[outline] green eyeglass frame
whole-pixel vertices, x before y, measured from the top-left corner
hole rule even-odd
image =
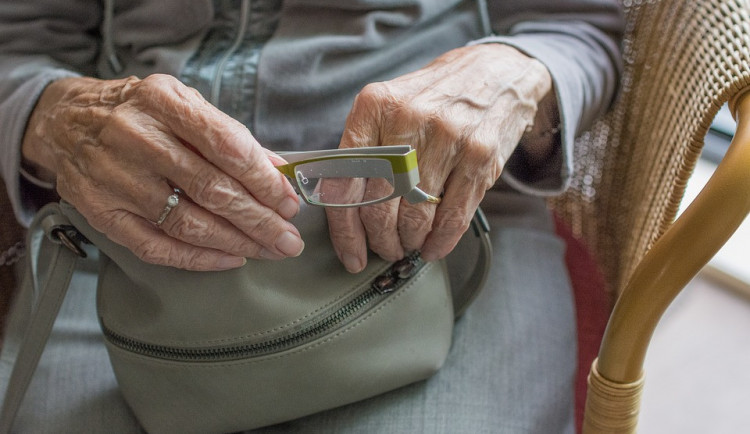
[[[298,152],[277,152],[289,163],[275,167],[285,175],[297,192],[311,205],[334,207],[353,207],[369,205],[386,201],[396,197],[403,197],[411,204],[426,202],[438,204],[442,199],[426,193],[417,187],[420,180],[418,169],[416,151],[408,145],[354,148]]]

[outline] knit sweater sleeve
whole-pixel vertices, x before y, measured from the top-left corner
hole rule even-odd
[[[512,2],[490,0],[488,4],[488,23],[492,31],[491,35],[470,43],[502,43],[512,46],[542,62],[548,69],[552,77],[560,116],[560,130],[559,139],[547,164],[540,167],[527,167],[519,150],[510,158],[502,175],[504,181],[516,189],[529,194],[552,195],[564,191],[568,185],[573,165],[573,147],[575,138],[609,107],[616,90],[621,66],[619,49],[623,25],[622,15],[618,0],[561,0],[557,1],[531,0]]]
[[[0,12],[0,131],[4,132],[0,138],[0,169],[18,220],[27,225],[35,212],[34,197],[38,192],[32,185],[24,185],[25,181],[19,174],[21,158],[20,147],[29,117],[40,95],[49,82],[62,78],[84,74],[93,75],[99,48],[98,38],[94,35],[99,29],[101,12],[97,2],[82,0],[73,1],[45,0],[5,0]]]

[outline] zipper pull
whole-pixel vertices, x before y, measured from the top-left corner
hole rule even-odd
[[[372,286],[374,290],[381,294],[386,294],[394,291],[404,281],[414,276],[423,262],[419,253],[417,252],[396,262],[386,271],[374,279]]]

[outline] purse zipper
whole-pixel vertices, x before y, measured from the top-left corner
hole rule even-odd
[[[307,343],[336,329],[356,318],[399,289],[412,277],[418,273],[425,265],[417,252],[395,263],[388,269],[375,278],[367,289],[331,313],[325,315],[289,333],[261,342],[209,348],[187,348],[152,344],[124,336],[107,327],[101,318],[100,322],[104,336],[112,344],[124,350],[145,356],[169,360],[190,362],[234,360],[268,355]]]

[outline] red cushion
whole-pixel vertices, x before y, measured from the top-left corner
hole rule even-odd
[[[569,272],[575,301],[578,336],[578,368],[575,384],[575,412],[577,432],[581,432],[587,387],[587,378],[591,364],[596,357],[612,306],[604,278],[596,262],[583,241],[574,237],[569,227],[560,218],[555,218],[556,232],[566,243],[565,261]]]

